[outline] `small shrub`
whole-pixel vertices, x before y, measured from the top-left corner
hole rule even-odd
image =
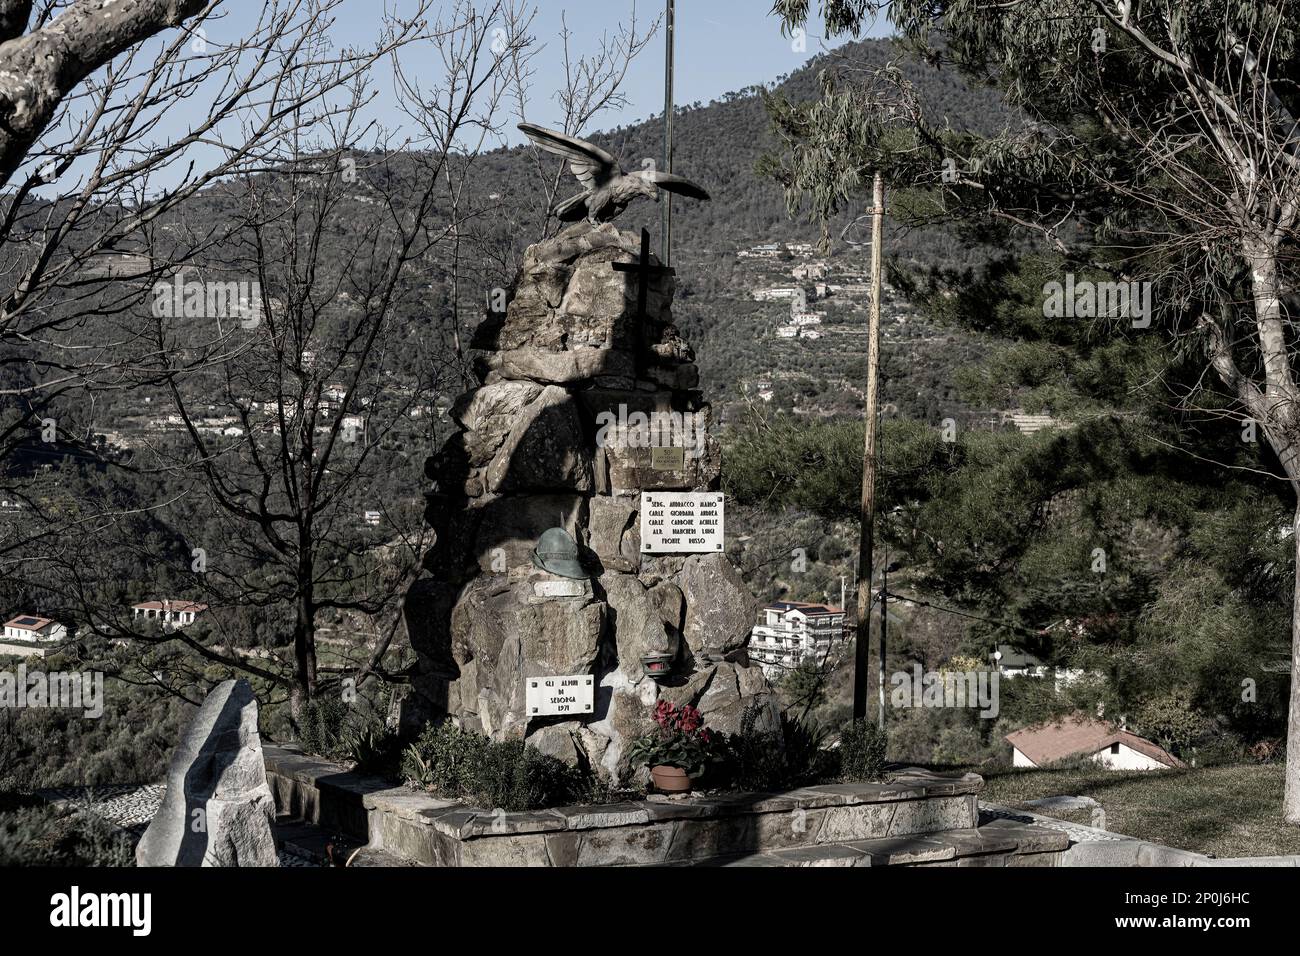
[[[489,742],[484,736],[463,731],[448,720],[436,725],[427,727],[404,752],[401,767],[402,775],[415,786],[452,796],[461,796],[478,777]]]
[[[1172,753],[1179,755],[1209,732],[1209,722],[1206,717],[1193,708],[1185,694],[1176,691],[1144,700],[1140,706],[1136,718],[1139,732],[1153,740]]]
[[[0,867],[23,866],[68,866],[125,867],[134,864],[130,841],[125,834],[100,817],[48,806],[29,806],[0,814]]]
[[[787,772],[780,735],[772,732],[761,733],[754,730],[754,726],[757,709],[749,708],[742,716],[739,733],[727,737],[725,746],[727,757],[728,778],[731,785],[742,791],[765,791],[782,789]]]
[[[767,791],[787,789],[831,776],[831,756],[825,748],[828,733],[812,721],[799,719],[787,713],[781,715],[779,732],[756,732],[755,725],[762,707],[751,706],[742,716],[739,734],[727,736],[726,745],[731,783],[739,790]]]
[[[402,752],[398,735],[381,724],[369,723],[364,726],[344,731],[342,744],[348,759],[353,762],[357,772],[389,778],[398,778],[400,771]]]
[[[404,778],[414,786],[480,806],[515,811],[532,810],[578,802],[604,795],[604,791],[589,775],[518,741],[494,742],[479,734],[461,730],[448,720],[424,731],[403,753],[400,766]]]
[[[486,806],[512,811],[534,810],[573,802],[581,789],[579,772],[560,761],[525,745],[523,741],[510,741],[502,743],[490,743],[470,797]]]
[[[880,780],[884,774],[887,752],[887,735],[884,729],[867,720],[850,721],[841,729],[839,752],[840,763],[839,770],[840,779],[845,782],[867,782]]]
[[[348,714],[348,707],[341,699],[334,697],[322,697],[310,700],[304,705],[298,728],[298,742],[306,752],[322,757],[333,758],[342,756],[343,742],[342,737],[344,724]]]

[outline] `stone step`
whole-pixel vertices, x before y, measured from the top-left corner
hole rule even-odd
[[[721,856],[687,865],[729,867],[754,867],[977,866],[1048,867],[1060,865],[1061,856],[1070,844],[1068,835],[1059,830],[999,820],[980,828],[965,828],[915,835],[786,848],[761,852]]]
[[[282,815],[277,818],[273,826],[273,834],[278,850],[316,866],[385,867],[419,866],[419,864],[383,850],[369,847],[354,839],[326,828],[303,820]]]

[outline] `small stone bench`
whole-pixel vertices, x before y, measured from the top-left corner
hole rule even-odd
[[[643,800],[596,806],[576,806],[529,812],[478,809],[359,774],[288,747],[265,746],[267,775],[280,813],[338,831],[405,859],[434,866],[562,866],[687,865],[749,861],[749,865],[809,865],[815,860],[841,859],[840,865],[954,865],[957,859],[1025,854],[1057,854],[1069,841],[1062,835],[1039,832],[1040,827],[978,827],[978,795],[984,783],[979,775],[945,776],[914,768],[898,771],[883,783],[817,785],[780,793],[703,794],[672,798],[655,795]]]

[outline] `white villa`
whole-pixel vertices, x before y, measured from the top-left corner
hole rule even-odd
[[[771,287],[773,288],[753,290],[752,296],[757,301],[771,301],[785,299],[797,299],[803,291],[800,287]]]
[[[752,629],[749,648],[750,656],[758,663],[768,678],[780,677],[794,668],[808,655],[816,655],[816,659],[825,659],[832,643],[843,638],[845,617],[844,609],[821,604],[794,602],[775,602],[762,609],[762,621]]]
[[[163,600],[142,602],[132,606],[133,619],[159,622],[166,631],[184,627],[194,622],[197,616],[208,609],[208,605],[186,601]]]
[[[55,644],[68,638],[67,628],[59,622],[32,614],[20,614],[4,624],[3,639],[0,643],[0,654],[46,657],[50,649],[41,645]]]
[[[791,275],[797,280],[822,279],[829,275],[829,265],[823,261],[803,263],[793,268]]]
[[[790,324],[776,326],[776,337],[790,339],[808,339],[813,340],[821,338],[823,334],[818,328],[805,324]]]

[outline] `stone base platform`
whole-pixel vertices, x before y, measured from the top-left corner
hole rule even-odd
[[[1039,865],[1051,865],[1070,842],[1066,834],[1006,820],[978,828],[978,795],[984,783],[978,775],[944,776],[917,769],[900,770],[886,783],[812,786],[787,792],[659,797],[600,806],[579,806],[521,813],[475,808],[353,773],[285,746],[264,748],[268,779],[280,813],[338,832],[394,857],[431,866],[848,865]]]

